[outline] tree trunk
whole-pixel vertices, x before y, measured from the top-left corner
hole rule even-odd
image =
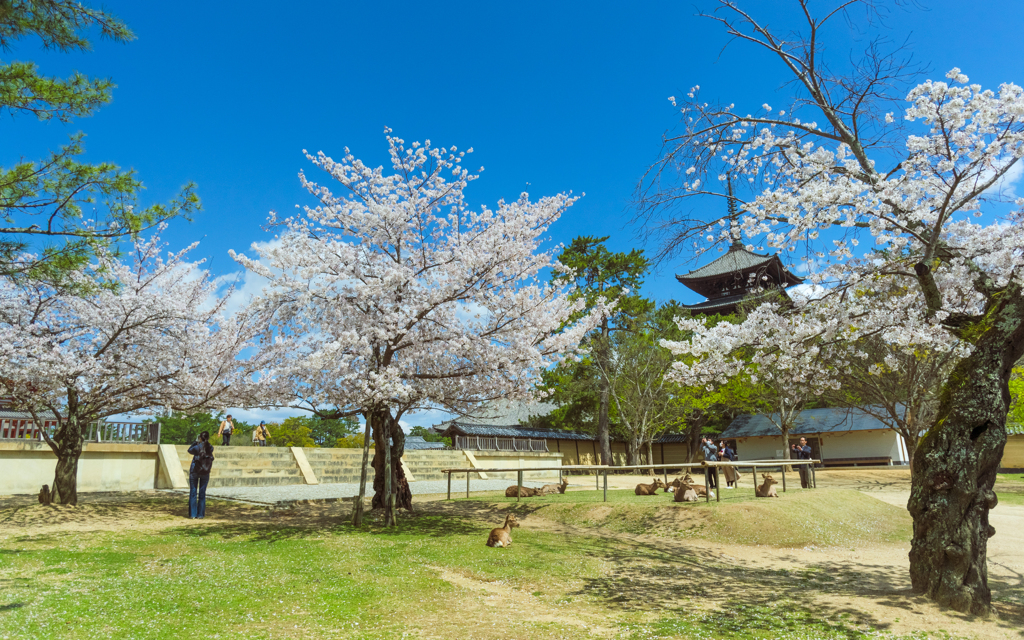
[[[1006,440],[1006,419],[1010,402],[1008,383],[1013,366],[1024,351],[1024,304],[1017,286],[999,293],[1001,300],[992,302],[980,325],[963,330],[965,334],[980,335],[974,343],[974,352],[954,368],[943,389],[935,422],[918,444],[912,476],[912,489],[908,507],[915,524],[910,556],[910,570],[913,587],[939,603],[965,613],[988,614],[991,607],[991,595],[987,582],[987,540],[996,532],[989,522],[989,511],[998,503],[993,488]]]
[[[639,456],[639,447],[634,439],[631,438],[627,440],[627,466],[632,466],[641,464],[638,460]]]
[[[390,455],[394,463],[391,470],[391,484],[395,507],[412,511],[412,495],[400,461],[404,453],[405,436],[401,428],[388,410],[373,413],[374,455],[372,465],[374,469],[374,480],[373,485],[375,493],[371,503],[373,509],[385,508],[387,495],[385,489],[386,462],[384,448],[391,438]]]
[[[82,427],[83,420],[78,414],[77,390],[69,387],[67,414],[60,422],[60,426],[52,438],[43,430],[44,439],[57,456],[54,479],[51,491],[54,500],[66,505],[77,506],[77,477],[78,463],[83,449],[84,437]]]
[[[364,500],[366,492],[367,468],[367,464],[369,461],[369,445],[372,435],[372,413],[366,413],[365,418],[366,422],[364,436],[364,441],[362,461],[360,475],[360,482],[359,493],[353,509],[353,526],[361,526],[364,507]]]
[[[597,430],[597,434],[600,448],[601,464],[608,465],[613,465],[610,443],[609,414],[610,402],[610,384],[607,378],[608,364],[609,335],[610,331],[606,317],[602,323],[599,344],[595,357],[602,359],[599,368],[599,410]]]
[[[792,460],[789,439],[790,429],[789,425],[783,425],[780,429],[782,434],[783,450],[783,460]],[[786,464],[785,469],[787,471],[792,471],[792,467]]]
[[[648,440],[646,443],[647,455],[648,464],[654,465],[653,446],[652,441]],[[649,475],[657,475],[657,472],[653,469],[649,469]]]

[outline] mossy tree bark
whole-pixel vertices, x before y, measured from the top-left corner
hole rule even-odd
[[[77,473],[79,460],[83,449],[84,437],[83,426],[87,423],[87,419],[79,416],[79,406],[77,390],[68,388],[66,416],[58,418],[58,429],[52,437],[43,430],[41,432],[45,440],[57,456],[54,481],[51,490],[52,499],[66,505],[77,505]],[[44,424],[34,415],[34,421],[38,425]]]
[[[410,488],[401,465],[401,459],[404,454],[405,435],[397,421],[388,410],[373,413],[373,425],[374,455],[372,464],[374,471],[374,481],[373,485],[375,493],[372,502],[372,509],[385,508],[385,522],[394,522],[394,509],[403,508],[412,511],[412,497]],[[384,447],[388,446],[389,438],[391,443],[390,448],[391,464],[391,488],[394,502],[389,501],[385,487],[385,476],[387,472]]]
[[[910,558],[912,586],[943,605],[965,613],[989,614],[992,596],[987,583],[987,540],[996,532],[989,522],[989,511],[998,503],[993,488],[1006,440],[1006,419],[1010,401],[1008,382],[1013,365],[1024,352],[1024,300],[1019,287],[1011,287],[991,295],[984,316],[959,324],[958,333],[975,346],[972,354],[957,365],[944,386],[937,419],[919,443],[914,456],[911,497],[907,505],[915,524]]]

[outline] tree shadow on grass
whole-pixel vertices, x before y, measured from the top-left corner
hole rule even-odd
[[[878,604],[905,610],[907,616],[925,615],[920,608],[934,604],[910,589],[909,580],[901,568],[867,562],[831,560],[816,562],[813,555],[794,550],[792,568],[765,568],[749,562],[709,552],[698,545],[671,544],[610,545],[600,540],[582,537],[577,541],[589,555],[602,558],[609,568],[602,577],[583,579],[583,586],[570,594],[588,597],[611,609],[626,611],[672,611],[680,617],[693,616],[701,602],[729,603],[722,610],[727,611],[740,605],[752,607],[748,632],[782,631],[771,626],[770,614],[775,602],[784,601],[792,603],[794,611],[790,621],[799,625],[802,619],[813,621],[815,632],[843,635],[849,624],[885,632],[892,625],[857,606],[855,598],[871,600]],[[999,600],[994,606],[997,616],[987,619],[1015,636],[1023,635],[1024,605]],[[945,609],[945,614],[969,623],[979,618]],[[860,637],[860,632],[850,626],[849,637]],[[998,581],[991,581],[994,588],[1002,589]]]
[[[12,603],[0,605],[0,614],[27,606],[27,603],[21,602],[15,602],[17,603]]]

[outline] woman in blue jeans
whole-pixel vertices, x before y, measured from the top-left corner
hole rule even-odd
[[[205,518],[206,489],[208,484],[213,461],[213,446],[209,444],[209,432],[205,431],[200,433],[197,441],[190,445],[188,452],[194,456],[190,467],[189,478],[190,491],[189,498],[190,519]]]

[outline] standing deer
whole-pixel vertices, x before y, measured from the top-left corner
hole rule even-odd
[[[657,488],[664,488],[667,486],[660,478],[656,478],[653,484],[647,485],[642,483],[637,485],[635,489],[635,494],[639,496],[647,496],[656,495]]]
[[[770,474],[761,474],[764,481],[761,485],[756,487],[756,497],[773,497],[777,498],[779,497],[774,486],[777,483]]]
[[[511,546],[511,542],[510,532],[513,527],[521,527],[513,513],[509,513],[506,518],[503,528],[496,528],[491,531],[487,540],[486,545],[490,547],[502,547],[507,548]]]

